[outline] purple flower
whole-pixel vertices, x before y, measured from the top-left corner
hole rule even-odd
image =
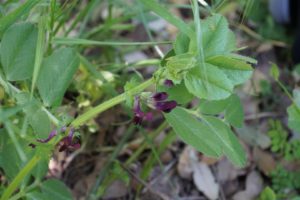
[[[169,101],[166,101],[168,97],[168,94],[165,92],[157,92],[159,93],[154,93],[152,96],[148,97],[147,104],[147,105],[153,109],[154,109],[167,113],[171,112],[177,105],[177,102],[173,100]],[[141,106],[141,98],[140,96],[136,96],[134,100],[133,110],[134,114],[133,123],[137,125],[140,125],[144,119],[148,120],[149,122],[152,118],[152,113],[150,112],[146,113],[142,111]]]
[[[37,139],[38,142],[45,143],[49,142],[53,137],[57,135],[57,131],[56,130],[52,130],[49,135],[48,138],[44,139]]]
[[[70,149],[78,149],[80,148],[80,144],[78,140],[74,140],[73,135],[74,137],[74,130],[72,127],[67,137],[65,137],[61,140],[62,144],[63,145],[59,148],[59,152],[63,152],[62,151],[72,148]]]
[[[177,102],[173,100],[171,101],[155,102],[155,107],[156,109],[166,113],[172,112],[170,111],[172,110],[177,106]]]
[[[157,92],[159,93],[154,93],[156,94],[152,95],[152,97],[154,100],[155,101],[163,101],[167,99],[168,98],[168,94],[165,92]]]
[[[79,140],[77,140],[73,138],[74,134],[74,130],[75,129],[71,128],[69,133],[68,136],[65,137],[59,142],[63,144],[62,145],[59,149],[60,152],[70,148],[72,149],[76,149],[80,148],[80,145]],[[57,135],[57,130],[52,130],[48,137],[49,138],[43,139],[37,139],[38,142],[45,143],[49,142],[51,139]],[[64,132],[68,129],[65,126],[61,128],[61,132]],[[36,146],[32,143],[28,145],[31,146],[33,148]]]
[[[149,121],[152,119],[152,113],[146,113],[141,110],[140,103],[140,97],[138,96],[136,96],[134,101],[134,105],[133,108],[134,114],[133,123],[137,125],[141,124],[144,118],[145,119]]]
[[[156,93],[152,96],[153,100],[153,105],[157,110],[168,113],[177,106],[177,102],[173,100],[171,101],[164,101],[168,99],[168,94],[165,92],[159,92],[157,93]]]
[[[167,79],[164,81],[164,85],[167,87],[171,87],[175,85],[174,84],[172,80]]]

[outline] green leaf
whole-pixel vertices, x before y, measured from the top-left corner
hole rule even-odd
[[[41,186],[42,193],[52,198],[52,199],[67,200],[72,200],[72,196],[70,192],[68,187],[62,182],[56,179],[50,179],[45,181],[44,181]]]
[[[207,18],[201,22],[202,38],[204,53],[204,57],[207,58],[218,55],[223,55],[229,53],[234,50],[236,49],[236,43],[235,38],[233,32],[229,29],[227,19],[221,15],[217,14],[216,14],[212,16]],[[197,43],[195,42],[195,38],[191,38],[190,47],[190,51],[193,52],[197,51]]]
[[[277,198],[275,193],[271,188],[267,186],[261,193],[259,197],[259,200],[276,200]]]
[[[231,125],[237,127],[242,127],[244,119],[244,114],[243,107],[241,103],[240,99],[237,95],[233,94],[228,98],[221,100],[212,100],[214,101],[202,100],[200,102],[199,109],[202,114],[211,115],[216,115],[221,113],[224,112],[224,120],[230,124]]]
[[[27,199],[34,200],[42,200],[40,199],[47,200],[51,200],[52,198],[52,196],[47,196],[47,195],[37,191],[32,191],[34,192],[31,192],[27,194],[26,195]]]
[[[163,18],[170,23],[177,27],[180,31],[181,32],[189,36],[191,36],[194,32],[186,23],[179,18],[172,14],[165,8],[160,5],[156,0],[139,0],[144,6],[154,12],[158,15]]]
[[[276,80],[278,80],[280,75],[279,69],[277,65],[273,63],[271,66],[270,73],[271,76]]]
[[[219,114],[225,110],[228,104],[228,100],[229,98],[221,100],[211,100],[213,101],[205,100],[201,100],[200,102],[199,109],[202,114],[215,115]]]
[[[208,156],[217,157],[221,156],[222,150],[217,136],[211,133],[211,129],[207,126],[206,126],[198,120],[191,114],[181,107],[177,107],[169,113],[164,115],[169,124],[173,127],[174,130],[184,142],[194,147],[194,148]]]
[[[205,79],[206,80],[202,79],[201,71],[200,71],[196,68],[193,69],[187,73],[184,79],[185,84],[190,93],[191,93],[199,98],[201,98],[211,100],[219,100],[224,99],[230,96],[233,90],[233,86],[232,82],[223,72],[223,71],[214,66],[207,63],[206,66],[207,66],[206,70],[207,74]]]
[[[6,178],[10,181],[16,176],[21,169],[24,163],[22,161],[18,155],[18,153],[13,143],[9,138],[10,138],[8,134],[2,129],[0,129],[0,150],[1,154],[0,159],[0,166],[4,171]]]
[[[238,60],[247,62],[252,64],[256,64],[258,63],[257,60],[254,59],[243,55],[240,55],[235,53],[231,53],[227,56],[230,56],[230,58]]]
[[[244,112],[243,107],[241,103],[240,98],[236,95],[232,95],[229,100],[229,103],[226,108],[224,117],[226,122],[227,122],[233,126],[236,127],[240,128],[243,126],[244,118]]]
[[[202,118],[205,124],[210,128],[211,132],[210,134],[213,134],[217,136],[222,146],[223,152],[233,164],[240,167],[244,166],[246,162],[246,158],[245,153],[242,147],[237,138],[231,130],[229,126],[219,119],[215,117],[209,116],[203,116]]]
[[[183,54],[187,52],[188,52],[190,39],[189,38],[189,37],[184,34],[180,33],[179,33],[176,38],[175,42],[173,43],[173,47],[176,54],[176,55]]]
[[[206,62],[211,64],[223,70],[224,72],[231,81],[233,85],[237,85],[243,83],[251,77],[252,73],[252,69],[251,65],[250,65],[245,62],[240,60],[234,59],[225,55],[218,55],[206,59]]]
[[[220,100],[229,97],[233,92],[233,88],[249,79],[252,73],[252,67],[246,62],[254,63],[255,61],[246,57],[236,55],[230,52],[236,49],[236,44],[234,36],[231,30],[229,29],[227,21],[222,15],[214,15],[209,17],[201,22],[202,40],[203,45],[202,46],[197,43],[199,36],[190,38],[189,53],[199,52],[203,46],[203,50],[205,63],[201,63],[202,58],[199,56],[196,64],[193,69],[190,70],[184,78],[186,86],[189,92],[202,99],[215,100]]]
[[[8,108],[0,108],[0,122],[4,122],[5,121],[10,117],[16,115],[16,113],[17,113],[23,109],[23,106],[14,106],[16,107]]]
[[[41,1],[39,0],[29,0],[31,1],[27,1],[16,9],[5,16],[1,18],[0,19],[0,36],[2,36],[2,35],[7,28],[8,28],[14,23],[18,20],[19,20],[21,16],[28,14],[33,7],[38,3]]]
[[[28,23],[19,23],[21,24],[16,24],[7,29],[3,36],[0,48],[1,62],[7,79],[11,81],[24,80],[30,78],[32,75],[34,63],[35,55],[35,51],[37,40],[37,31],[36,27],[32,24]]]
[[[38,101],[34,98],[30,98],[30,94],[26,92],[21,92],[16,95],[16,97],[18,105],[22,106],[24,111],[28,118],[29,123],[33,129],[35,134],[38,138],[47,138],[49,134],[51,127],[51,123],[49,118],[46,112],[42,109],[41,104],[42,103]],[[27,106],[25,108],[25,105],[29,105]]]
[[[39,108],[35,110],[31,110],[31,111],[26,113],[28,117],[28,121],[29,123],[32,127],[34,131],[35,135],[37,135],[38,138],[41,139],[47,138],[50,132],[51,126],[50,120],[48,116],[45,111],[40,108]]]
[[[288,114],[288,127],[299,133],[300,133],[300,112],[298,107],[294,104],[290,106],[289,106],[287,110]]]
[[[174,100],[178,103],[183,105],[189,102],[193,99],[193,95],[188,92],[184,84],[185,83],[179,83],[181,84],[177,84],[171,87],[168,87],[162,86],[158,88],[159,91],[163,91],[168,93],[168,99],[170,100]]]
[[[170,57],[166,59],[166,78],[171,80],[176,84],[180,83],[184,77],[187,72],[192,68],[195,67],[196,61],[197,61],[194,54],[186,53],[187,54],[182,54]]]
[[[170,113],[164,115],[168,122],[183,141],[192,146],[201,152],[209,156],[218,157],[224,153],[229,159],[232,162],[237,166],[242,166],[246,163],[246,158],[245,153],[237,138],[231,130],[229,126],[219,119],[215,117],[209,116],[204,116],[200,118],[203,120],[197,120],[195,116],[187,112],[185,109],[178,107]]]
[[[37,83],[38,89],[43,101],[46,106],[51,106],[55,105],[56,106],[60,104],[65,93],[71,81],[73,76],[77,69],[79,65],[79,59],[74,49],[68,48],[63,48],[56,51],[48,57],[44,59],[42,65]]]
[[[26,163],[26,159],[22,160],[20,155],[18,151],[17,150],[16,145],[12,140],[12,139],[9,135],[4,129],[0,129],[0,150],[1,154],[0,159],[0,166],[4,171],[6,178],[10,181],[12,181],[15,177],[22,169]],[[28,142],[21,138],[20,138],[18,134],[15,134],[15,138],[17,142],[18,146],[24,155],[26,155],[27,159],[29,159],[33,156],[34,152],[31,147],[28,146]]]

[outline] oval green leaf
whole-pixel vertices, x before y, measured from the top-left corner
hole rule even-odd
[[[42,64],[40,72],[38,79],[37,84],[38,89],[43,101],[46,106],[54,106],[52,105],[58,106],[61,102],[64,95],[71,81],[73,76],[77,69],[79,65],[79,59],[74,49],[68,48],[63,48],[56,51],[51,55],[49,57],[45,58]]]
[[[37,40],[37,28],[33,24],[27,23],[19,23],[12,26],[6,30],[3,36],[1,44],[0,49],[1,62],[7,79],[11,81],[15,81],[28,79],[32,76],[35,56],[35,52]]]

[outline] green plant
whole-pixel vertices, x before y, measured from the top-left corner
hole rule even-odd
[[[274,152],[282,154],[286,152],[286,146],[288,143],[288,135],[287,131],[283,128],[281,122],[278,120],[270,120],[269,123],[270,128],[268,131],[268,136],[270,137],[271,141],[271,151]]]
[[[159,111],[182,140],[208,156],[219,158],[224,155],[237,166],[243,166],[247,160],[244,151],[230,126],[239,127],[243,124],[243,113],[240,100],[234,92],[235,87],[249,79],[252,73],[251,64],[255,64],[256,60],[236,54],[238,50],[233,32],[229,28],[226,18],[218,14],[212,13],[204,20],[200,19],[199,6],[196,0],[191,1],[195,21],[190,25],[173,15],[164,7],[155,0],[136,0],[143,12],[152,11],[179,29],[179,33],[174,41],[151,42],[129,42],[92,38],[97,31],[110,32],[111,25],[120,21],[113,19],[111,5],[124,5],[122,1],[109,1],[109,12],[105,22],[105,27],[89,30],[86,25],[95,6],[102,3],[98,0],[89,1],[84,9],[77,14],[70,27],[66,25],[77,1],[61,5],[58,1],[28,0],[17,8],[3,16],[0,21],[0,34],[1,38],[0,55],[1,60],[0,75],[0,83],[5,93],[0,111],[1,152],[0,165],[7,179],[3,186],[2,200],[23,198],[30,199],[46,199],[54,195],[55,199],[70,199],[71,195],[66,186],[59,180],[44,180],[48,163],[54,149],[58,147],[59,151],[74,150],[82,147],[79,134],[81,126],[91,123],[95,117],[113,107],[126,102],[133,111],[133,122],[140,126],[143,120],[150,120],[154,110]],[[164,45],[169,43],[173,45],[169,52],[159,61],[153,62],[159,67],[149,80],[132,81],[126,85],[123,93],[119,94],[116,89],[118,83],[123,86],[126,75],[120,75],[121,79],[113,81],[106,77],[119,76],[113,72],[122,70],[117,67],[108,71],[96,69],[92,62],[93,58],[83,53],[86,46],[92,47],[123,48],[130,46]],[[87,81],[99,83],[99,87],[106,86],[107,95],[89,95],[91,103],[82,110],[83,103],[75,106],[78,115],[75,119],[67,114],[71,103],[64,97],[67,91],[80,89],[79,102],[93,89],[88,90],[90,83],[80,85],[74,78],[88,72],[94,76]],[[108,169],[130,135],[129,130],[127,136],[120,142],[106,168]],[[97,189],[103,177],[99,176],[89,198],[96,199],[103,193]],[[107,55],[104,60],[114,61],[120,65],[114,57],[116,53],[107,49]],[[187,110],[186,106],[192,99],[200,99],[200,104]],[[211,104],[217,106],[219,110],[208,110],[203,104]],[[68,35],[79,25],[79,30],[75,38]],[[172,134],[163,147],[173,140]],[[155,90],[143,91],[154,85]],[[4,7],[6,13],[9,10],[6,3]],[[224,118],[217,117],[224,111]],[[147,162],[154,163],[152,156]],[[85,28],[91,32],[84,34]],[[134,10],[134,15],[140,11]],[[148,174],[147,169],[144,174]]]
[[[271,140],[271,151],[279,154],[283,155],[284,158],[289,161],[298,160],[300,157],[300,140],[296,139],[289,140],[287,131],[283,128],[281,122],[278,120],[271,120],[269,121],[270,127],[268,134]]]
[[[278,167],[271,173],[272,185],[272,189],[277,192],[276,193],[279,199],[283,199],[290,198],[294,197],[298,195],[297,191],[300,187],[300,177],[299,179],[300,172],[294,172],[288,171],[282,167]]]

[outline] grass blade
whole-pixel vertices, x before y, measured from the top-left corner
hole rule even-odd
[[[161,6],[157,1],[153,0],[139,0],[144,6],[154,12],[158,15],[163,18],[167,21],[175,26],[183,33],[189,36],[191,38],[194,32],[186,23],[179,18],[170,13],[167,9]]]
[[[36,51],[35,56],[34,68],[32,81],[31,90],[31,99],[33,96],[34,88],[35,88],[38,77],[39,72],[43,58],[44,49],[45,47],[46,29],[46,25],[47,19],[46,15],[42,15],[40,18],[38,25],[38,35]]]

